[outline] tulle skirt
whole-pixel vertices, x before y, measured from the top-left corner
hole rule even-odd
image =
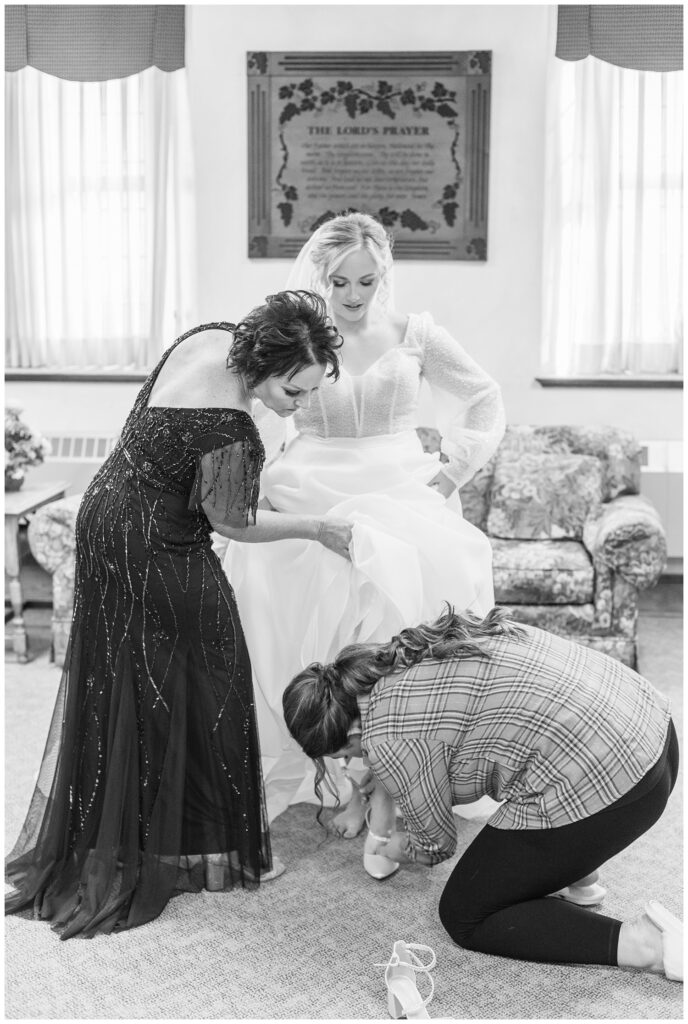
[[[348,642],[384,642],[404,627],[433,619],[448,601],[458,610],[485,614],[493,605],[491,547],[485,535],[462,517],[457,493],[447,500],[427,484],[441,468],[438,457],[424,452],[414,430],[376,437],[323,439],[299,434],[263,475],[263,493],[277,510],[290,513],[328,515],[352,522],[351,562],[327,550],[319,542],[295,540],[258,544],[230,543],[224,565],[234,589],[252,663],[268,817],[271,821],[291,803],[314,799],[312,765],[288,734],[282,714],[282,694],[289,680],[312,661],[328,662]]]

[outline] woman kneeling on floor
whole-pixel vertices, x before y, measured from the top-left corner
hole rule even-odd
[[[452,806],[474,801],[486,794],[502,803],[456,864],[439,901],[440,919],[455,942],[468,949],[529,961],[615,965],[665,973],[671,980],[683,980],[681,923],[655,900],[635,919],[623,922],[585,908],[585,903],[600,902],[605,892],[597,883],[597,868],[648,830],[662,814],[678,774],[678,745],[667,699],[645,679],[615,659],[539,629],[515,624],[496,608],[482,620],[448,610],[433,623],[403,630],[387,644],[350,644],[328,665],[312,664],[292,680],[283,696],[285,719],[292,735],[317,765],[318,788],[325,778],[324,757],[365,756],[374,777],[398,805],[407,830],[380,839],[379,852],[402,863],[436,864],[454,855],[458,841]]]

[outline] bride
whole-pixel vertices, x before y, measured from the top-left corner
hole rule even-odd
[[[505,430],[500,388],[428,313],[404,315],[392,305],[392,247],[383,227],[369,215],[352,213],[325,222],[312,236],[297,259],[288,287],[312,290],[323,296],[343,341],[339,382],[325,381],[313,397],[294,396],[294,434],[264,471],[262,495],[265,505],[281,512],[331,515],[351,521],[350,563],[313,542],[289,540],[263,545],[229,544],[224,565],[233,585],[252,660],[268,815],[271,821],[291,803],[314,799],[312,765],[288,734],[282,711],[282,692],[290,679],[311,662],[329,662],[346,643],[385,640],[406,626],[438,616],[444,603],[484,616],[494,603],[490,544],[485,535],[462,517],[458,489],[493,455]],[[414,428],[422,380],[431,386],[446,462],[424,451]],[[395,812],[384,792],[377,790],[370,796],[370,835],[392,832]],[[350,804],[333,822],[343,836],[356,836],[363,826],[364,802],[355,788]],[[367,868],[378,878],[393,872],[395,864],[384,858],[363,857]]]

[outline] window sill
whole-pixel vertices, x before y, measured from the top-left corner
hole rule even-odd
[[[143,383],[149,375],[149,371],[144,370],[120,371],[114,370],[110,371],[106,370],[99,371],[85,370],[27,369],[12,368],[5,371],[5,382],[32,382],[95,383]]]
[[[610,375],[584,375],[576,377],[535,376],[535,380],[543,387],[574,388],[634,388],[683,389],[683,376],[678,374],[665,375],[657,374],[636,375],[628,374]]]

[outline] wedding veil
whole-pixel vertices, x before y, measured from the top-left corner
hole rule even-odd
[[[330,315],[332,315],[330,297],[332,288],[326,276],[348,255],[358,247],[355,242],[343,249],[341,255],[328,264],[323,263],[322,257],[318,258],[318,251],[321,247],[323,240],[329,232],[332,221],[327,220],[317,228],[302,247],[291,268],[284,288],[290,290],[305,290],[315,292],[326,301]],[[394,310],[394,269],[391,257],[392,239],[381,224],[369,215],[355,214],[343,214],[335,220],[356,216],[375,222],[378,232],[381,227],[387,237],[387,260],[375,300],[375,313],[383,316]]]
[[[330,298],[332,287],[326,277],[351,252],[358,247],[355,242],[343,249],[341,256],[328,263],[316,256],[329,229],[330,221],[326,221],[314,232],[302,247],[291,268],[284,288],[288,290],[304,290],[316,293],[325,300],[329,314],[332,318]],[[254,416],[266,450],[266,467],[280,455],[297,434],[293,418],[285,419],[257,403]],[[376,295],[372,313],[374,318],[385,318],[393,309],[393,265],[391,257],[392,239],[387,235],[386,251],[382,258],[386,265]],[[375,230],[379,237],[379,226]]]

